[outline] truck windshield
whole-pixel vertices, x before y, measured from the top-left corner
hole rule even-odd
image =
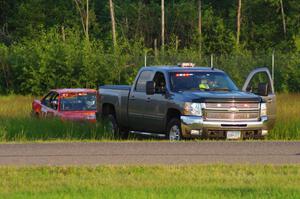
[[[65,93],[67,94],[62,94],[62,96],[60,102],[60,110],[63,111],[75,111],[96,110],[96,94],[94,93]]]
[[[195,90],[204,91],[229,91],[238,90],[238,89],[232,81],[225,73],[219,72],[171,72],[170,74],[171,90],[176,92],[177,91],[191,91]]]

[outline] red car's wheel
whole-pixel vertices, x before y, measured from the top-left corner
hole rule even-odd
[[[31,117],[35,118],[39,118],[39,113],[34,111],[31,112]]]

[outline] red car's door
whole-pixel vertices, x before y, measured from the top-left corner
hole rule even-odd
[[[41,100],[41,116],[44,117],[52,117],[57,115],[58,113],[58,95],[59,97],[58,93],[52,91]]]

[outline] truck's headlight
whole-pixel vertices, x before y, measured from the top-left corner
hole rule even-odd
[[[260,113],[261,116],[266,116],[267,114],[267,107],[266,103],[261,103],[261,107],[259,108],[261,108]]]
[[[201,103],[193,103],[187,102],[186,104],[185,102],[184,109],[184,115],[191,115],[202,116],[202,108]]]

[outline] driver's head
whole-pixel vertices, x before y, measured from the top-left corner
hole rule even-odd
[[[201,79],[201,84],[207,84],[208,82],[208,80],[206,79]]]

